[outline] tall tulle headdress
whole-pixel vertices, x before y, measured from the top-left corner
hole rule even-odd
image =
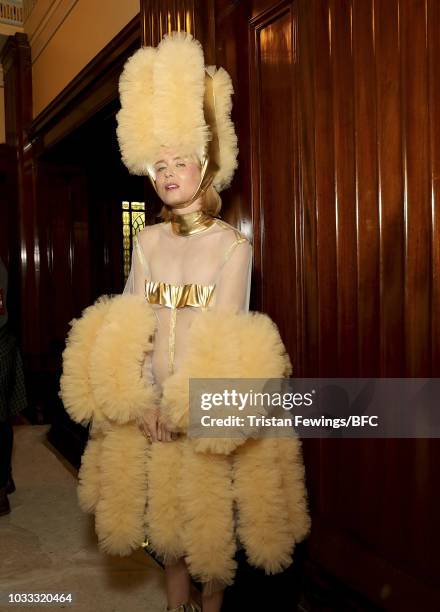
[[[149,175],[155,187],[154,164],[159,159],[163,149],[177,150],[183,155],[197,155],[202,165],[201,181],[193,200],[205,191],[212,184],[218,193],[229,185],[237,165],[237,139],[231,117],[233,87],[229,74],[223,69],[205,65],[202,45],[187,32],[174,32],[165,36],[157,47],[142,47],[127,60],[120,78],[119,85],[121,108],[117,115],[117,135],[123,162],[132,174]]]

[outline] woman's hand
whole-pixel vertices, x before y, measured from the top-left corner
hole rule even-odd
[[[163,441],[167,442],[175,440],[179,435],[175,432],[171,431],[160,415],[158,421],[157,425],[158,431],[158,437],[159,441]]]
[[[146,437],[151,441],[157,441],[157,423],[159,415],[159,408],[150,410],[137,420],[138,427],[145,437]]]
[[[138,426],[141,432],[152,442],[160,441],[167,442],[175,440],[177,435],[169,430],[165,424],[160,421],[160,409],[156,407],[156,409],[148,411],[142,418],[138,420]]]
[[[158,438],[159,441],[168,442],[172,441],[176,438],[176,434],[172,432],[167,428],[165,424],[161,423],[160,419],[157,424]]]

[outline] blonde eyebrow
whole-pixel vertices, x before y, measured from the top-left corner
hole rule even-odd
[[[166,161],[164,160],[160,160],[154,163],[155,167],[158,164],[162,163],[166,163]],[[178,157],[173,158],[173,161],[180,159],[184,159],[184,158],[180,156],[176,156]]]

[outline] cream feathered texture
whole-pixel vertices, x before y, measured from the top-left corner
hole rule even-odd
[[[184,510],[184,520],[183,540],[186,551],[186,559],[190,572],[196,579],[205,584],[211,581],[218,581],[228,585],[233,582],[236,566],[234,556],[237,546],[234,529],[233,503],[235,491],[232,481],[232,471],[230,457],[212,455],[208,453],[196,453],[189,439],[185,439],[181,456],[184,476],[181,480],[179,489],[181,503]]]
[[[105,437],[103,433],[99,432],[94,436],[89,438],[88,442],[81,459],[81,468],[78,475],[79,482],[77,491],[80,508],[87,513],[94,513],[101,494],[100,481],[101,470],[100,467],[100,458],[102,450],[102,443]]]
[[[161,419],[171,430],[185,432],[188,427],[189,413],[188,380],[192,378],[282,378],[289,375],[292,371],[290,359],[281,340],[277,327],[266,314],[255,312],[230,314],[212,311],[205,314],[193,328],[188,350],[188,357],[176,373],[169,377],[163,384]],[[193,439],[194,450],[228,454],[245,442],[246,438],[234,437],[227,438],[211,437]],[[249,438],[251,431],[248,426],[244,432]],[[224,350],[224,346],[228,346],[227,357]],[[210,338],[210,342],[205,342],[205,338]],[[256,352],[252,347],[259,347]]]
[[[186,549],[194,552],[186,558],[192,575],[202,582],[217,580],[230,585],[236,572],[233,557],[235,545],[232,521],[232,499],[236,500],[239,511],[237,533],[245,548],[251,564],[265,569],[266,573],[278,573],[290,565],[295,542],[304,539],[311,525],[307,510],[300,440],[296,439],[271,439],[221,438],[208,437],[185,440],[184,452],[176,447],[169,448],[168,455],[176,451],[175,464],[179,464],[184,478],[177,479],[179,493],[174,505],[181,508],[195,507],[194,515],[186,515],[183,533],[187,534]],[[255,312],[241,313],[207,312],[193,324],[186,360],[178,371],[164,381],[161,408],[162,420],[172,429],[184,431],[188,428],[188,379],[193,378],[281,378],[292,373],[291,363],[274,322],[266,314]],[[166,530],[158,514],[154,529],[149,531],[153,545],[163,556],[166,551],[156,546],[155,529]],[[215,553],[207,534],[219,529],[224,538],[215,541]],[[159,463],[156,478],[163,481],[167,468],[162,470]],[[206,512],[202,515],[197,505],[202,498]],[[204,538],[199,537],[203,532],[207,535],[208,549],[203,548]],[[287,459],[292,462],[283,470],[280,465]],[[261,533],[266,543],[261,547]],[[166,508],[166,498],[162,503]]]
[[[311,521],[307,509],[305,487],[304,488],[305,476],[305,469],[302,456],[302,448],[301,441],[297,438],[292,445],[291,439],[281,438],[278,441],[277,453],[278,451],[278,461],[282,476],[282,486],[285,492],[286,505],[288,517],[288,522],[289,528],[294,539],[298,542],[303,540],[309,532],[311,527]]]
[[[148,47],[140,49],[126,61],[119,83],[121,109],[117,115],[117,134],[122,160],[132,174],[146,175],[148,171],[148,161],[155,152],[157,145],[154,134],[154,124],[151,119],[150,111],[153,101],[153,71],[156,49]]]
[[[141,416],[145,408],[157,402],[158,396],[151,385],[146,386],[141,375],[145,354],[153,349],[152,337],[156,326],[156,318],[152,309],[145,309],[143,298],[136,295],[113,297],[109,309],[96,336],[95,343],[90,356],[90,381],[95,401],[105,417],[114,422],[125,423]],[[126,315],[129,303],[131,321]],[[120,353],[116,360],[114,352]]]
[[[133,421],[149,410],[157,409],[157,392],[142,380],[142,364],[146,353],[152,350],[152,338],[156,323],[154,312],[145,306],[143,299],[134,295],[110,297],[104,296],[84,311],[81,318],[72,321],[63,356],[63,372],[60,383],[60,395],[69,414],[73,420],[82,424],[92,423],[92,432],[82,458],[79,474],[78,499],[83,511],[95,514],[97,532],[101,548],[110,554],[127,555],[138,547],[143,538],[143,518],[145,510],[147,486],[146,478],[147,442]],[[143,335],[138,333],[137,324],[142,325]],[[127,313],[133,318],[128,322]]]
[[[204,83],[204,60],[202,47],[199,42],[186,32],[176,32],[172,36],[166,35],[158,46],[153,76],[155,97],[153,109],[153,120],[157,145],[175,149],[188,154],[193,152],[203,156],[206,150],[206,144],[210,135],[209,129],[205,121],[203,109]]]
[[[153,310],[144,308],[144,299],[135,295],[110,297],[104,296],[93,305],[84,310],[81,318],[70,321],[71,329],[66,340],[66,347],[63,353],[63,372],[60,382],[60,396],[68,413],[72,419],[84,425],[93,419],[96,424],[110,421],[124,423],[140,416],[144,411],[144,407],[153,405],[158,399],[153,387],[145,385],[140,375],[145,354],[153,349],[152,337],[155,331],[156,319]],[[145,333],[140,334],[132,324],[128,324],[125,314],[127,306]],[[112,351],[118,351],[120,346],[124,347],[117,365]]]
[[[231,78],[227,71],[221,67],[216,70],[214,66],[210,66],[206,69],[213,79],[213,88],[215,104],[216,124],[219,141],[220,155],[221,164],[219,170],[214,179],[213,184],[218,193],[229,186],[238,165],[238,142],[233,123],[231,119],[233,87]]]
[[[106,434],[101,444],[101,453],[99,459],[99,498],[96,505],[95,520],[95,526],[100,547],[103,551],[113,554],[128,555],[140,545],[144,536],[144,527],[143,520],[147,498],[147,491],[148,483],[146,478],[148,455],[148,443],[135,424],[126,424],[117,426]]]
[[[148,481],[146,477],[150,447],[136,425],[126,424],[106,428],[105,433],[98,428],[91,434],[81,460],[81,465],[78,476],[79,483],[77,492],[80,507],[85,512],[95,514],[95,527],[100,548],[109,554],[125,556],[137,549],[143,540],[145,531],[144,522],[145,507],[147,500]]]
[[[156,552],[165,563],[172,562],[183,556],[185,552],[182,539],[184,520],[180,500],[179,487],[182,476],[181,447],[185,440],[178,439],[172,444],[152,444],[150,458],[147,469],[147,476],[149,492],[149,500],[145,513],[145,527],[149,537],[153,544]]]
[[[66,341],[66,347],[63,354],[63,373],[60,380],[60,396],[68,413],[75,422],[86,425],[93,417],[101,421],[103,417],[102,412],[95,400],[89,377],[90,355],[103,321],[111,305],[111,300],[106,296],[104,296],[93,305],[84,310],[80,319],[73,319],[70,323],[71,329]]]
[[[213,78],[216,124],[213,128],[217,131],[220,151],[220,168],[212,183],[218,192],[230,185],[236,167],[238,151],[236,135],[231,117],[233,86],[229,75],[223,68],[207,67],[205,72],[203,51],[199,42],[186,32],[174,32],[165,36],[157,48],[148,47],[139,49],[127,60],[119,81],[121,108],[117,115],[117,135],[123,162],[132,174],[146,175],[160,158],[163,148],[174,149],[185,155],[196,154],[200,160],[207,151],[208,142],[212,136],[210,127],[206,123],[203,109],[206,71]]]
[[[238,534],[245,547],[250,564],[259,567],[263,567],[268,574],[277,573],[290,565],[292,561],[291,554],[295,543],[304,539],[310,528],[310,520],[306,507],[306,494],[304,482],[304,470],[301,454],[301,444],[298,438],[265,438],[257,440],[250,440],[236,451],[233,470],[235,495],[240,512],[238,516]],[[264,532],[264,546],[258,541]],[[281,465],[290,458],[294,461],[287,465]]]
[[[214,451],[183,434],[176,442],[147,444],[133,420],[133,406],[140,396],[135,389],[132,398],[129,385],[114,386],[112,403],[121,402],[132,416],[132,420],[123,424],[122,414],[116,420],[98,424],[93,430],[83,457],[79,476],[81,505],[85,511],[95,511],[96,529],[101,548],[112,554],[126,554],[140,546],[145,533],[156,553],[166,562],[184,556],[193,577],[206,584],[218,582],[224,586],[233,582],[236,566],[234,555],[239,542],[243,544],[250,563],[269,573],[279,572],[291,563],[295,544],[305,538],[310,528],[300,441],[296,438],[249,439],[233,448],[223,443]],[[202,377],[229,376],[234,367],[245,378],[282,376],[291,366],[275,324],[267,316],[260,313],[235,314],[206,312],[191,327],[191,349],[187,357],[187,371]],[[129,344],[119,343],[120,337],[112,331],[125,322],[127,337],[139,329],[139,305],[128,296],[117,296],[118,307],[109,310],[95,339],[107,335],[106,347],[111,358],[104,358],[102,351],[93,368],[101,368],[100,381],[108,385],[122,363],[131,370],[129,377],[140,376],[138,356]],[[168,415],[173,414],[185,422],[186,415],[175,412],[181,400],[187,408],[189,399],[183,396],[184,376],[178,378],[177,373],[164,381],[163,409],[170,403]],[[75,368],[71,360],[65,362],[64,376],[68,378]],[[83,318],[94,317],[93,307],[84,312]],[[108,396],[101,396],[102,408],[105,413]],[[144,302],[142,307],[149,312],[152,306]],[[84,324],[80,329],[87,334],[90,328]],[[234,520],[234,501],[238,515]],[[79,339],[86,346],[87,338]]]

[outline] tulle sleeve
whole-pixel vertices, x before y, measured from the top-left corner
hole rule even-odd
[[[225,261],[221,268],[216,285],[215,300],[212,310],[231,310],[237,312],[248,312],[250,295],[252,266],[252,246],[246,238],[241,238],[232,244]]]
[[[122,294],[135,294],[142,295],[144,291],[144,285],[145,279],[150,279],[150,272],[148,263],[137,235],[133,237],[132,263],[129,275]]]

